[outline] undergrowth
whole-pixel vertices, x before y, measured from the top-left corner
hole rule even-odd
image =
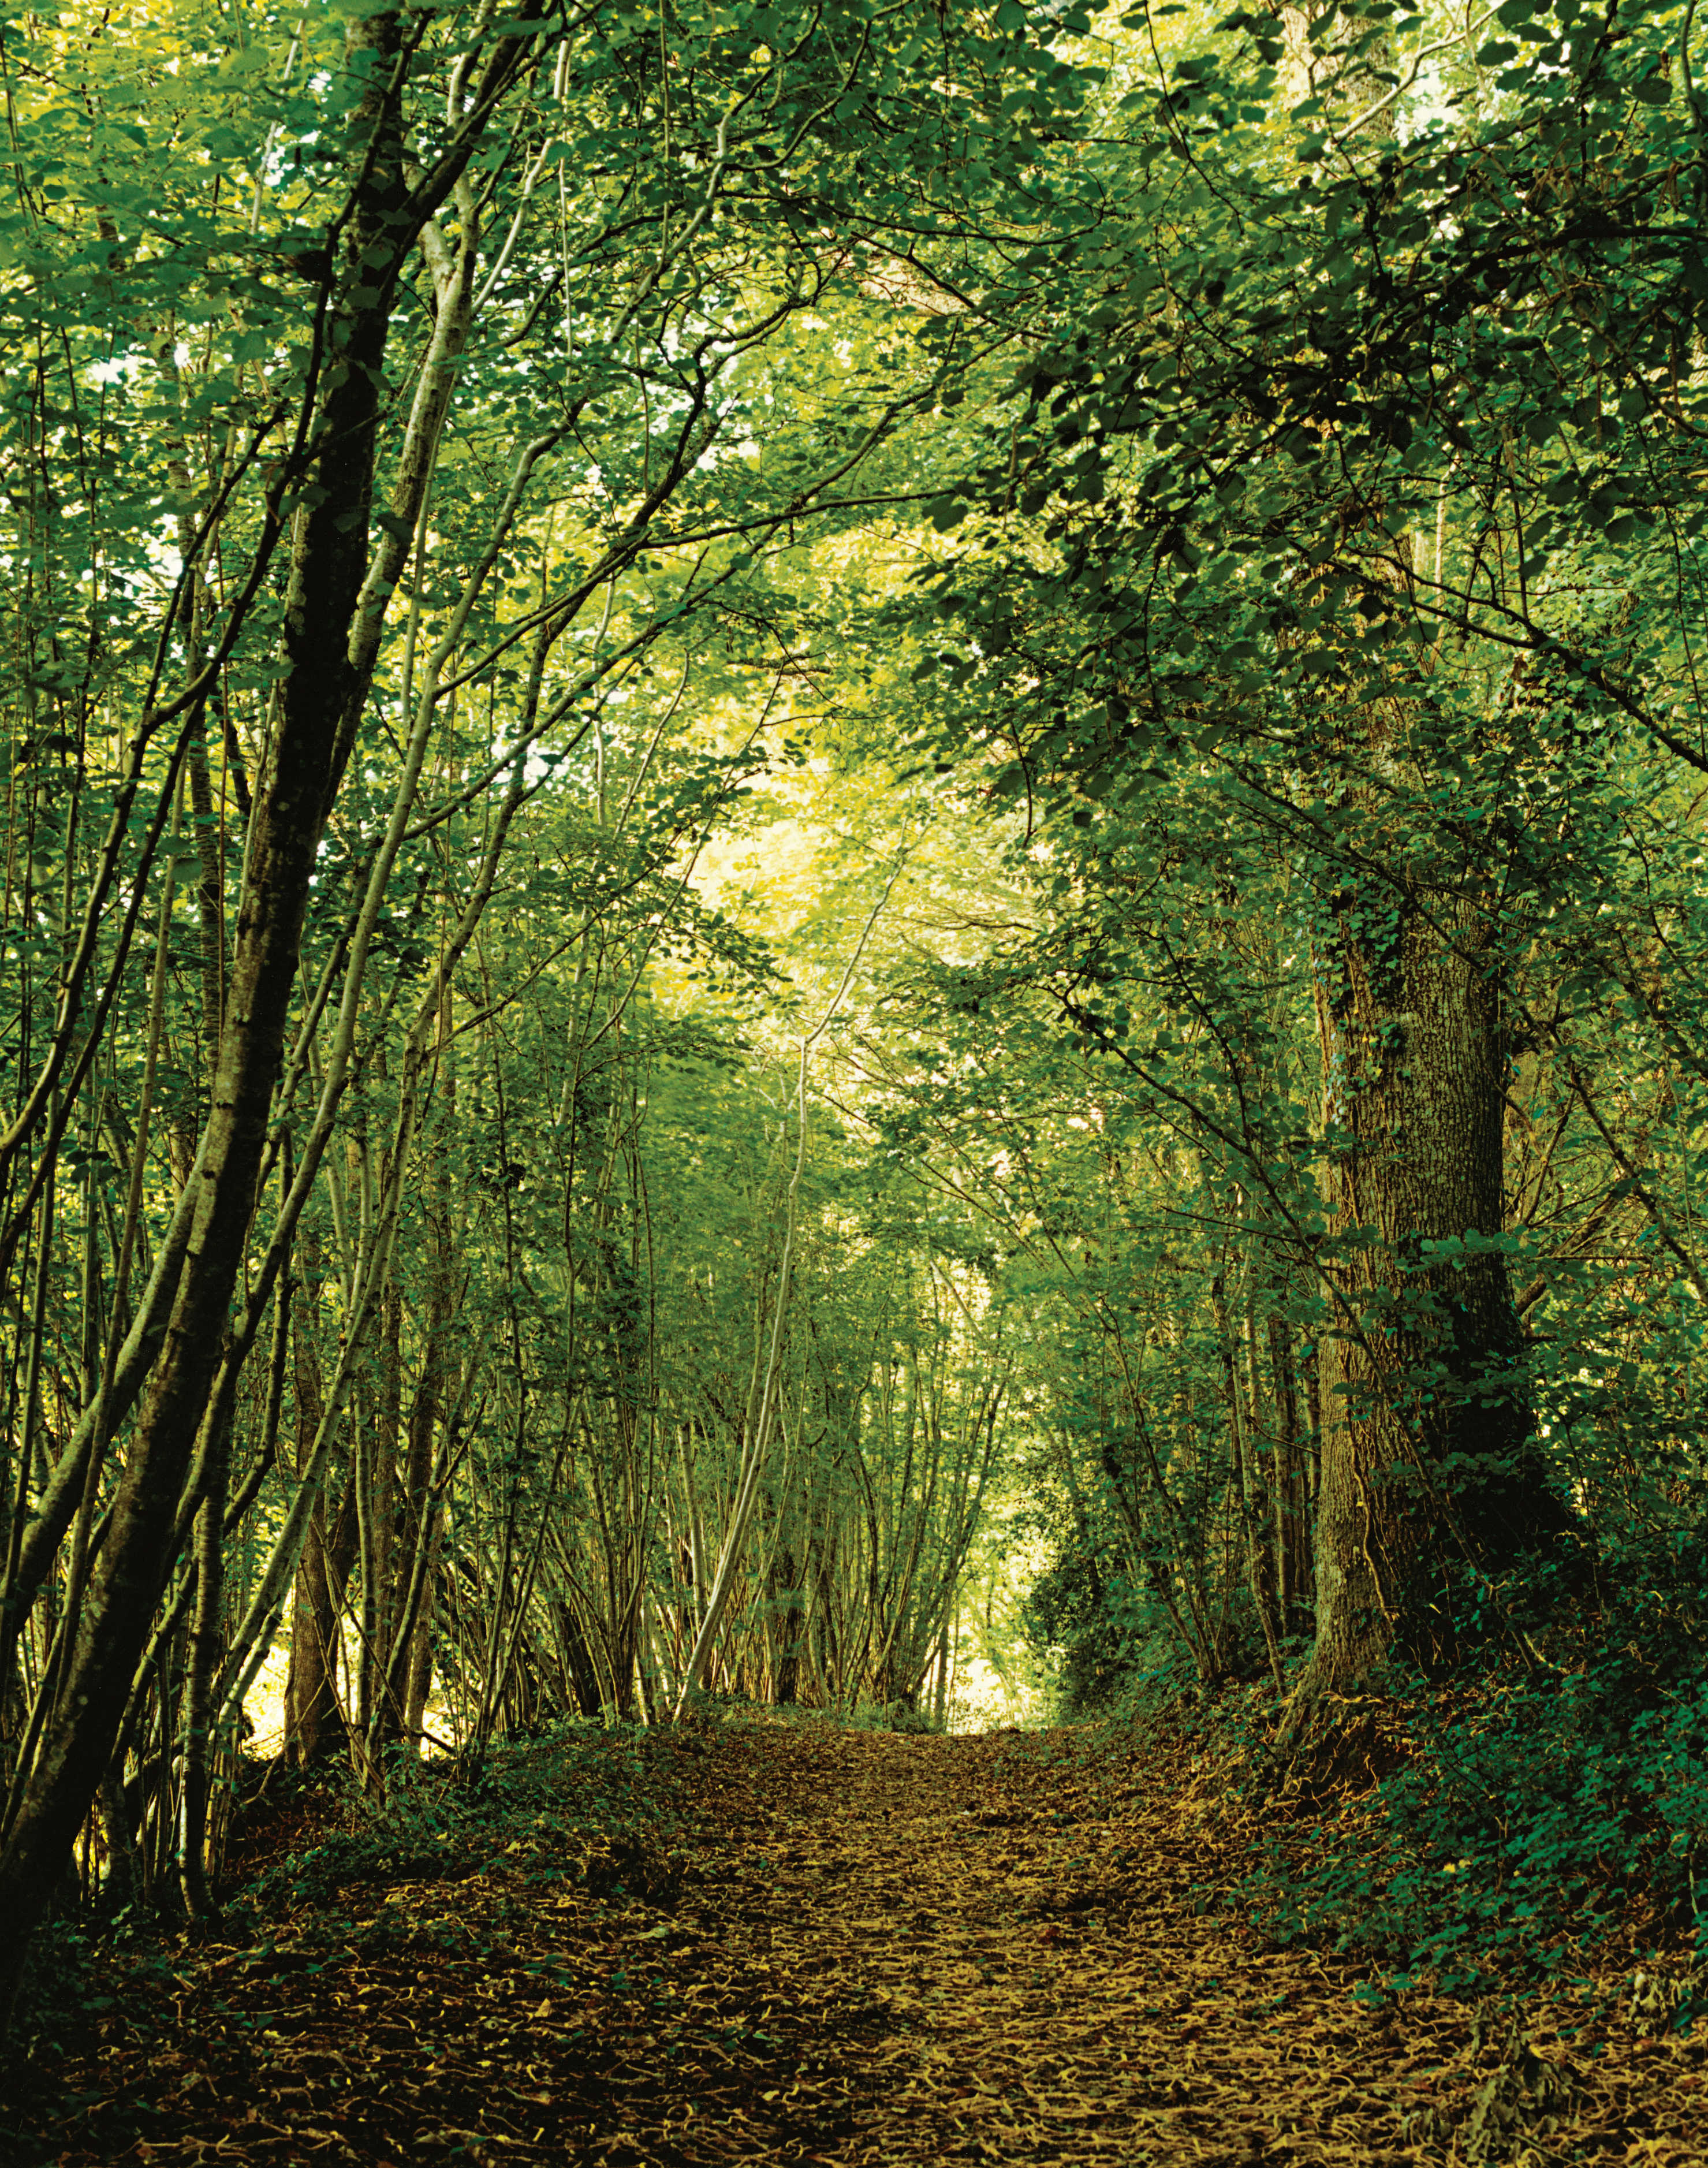
[[[251,1876],[236,1902],[260,1915],[305,1903],[324,1904],[350,1884],[455,1878],[521,1862],[547,1879],[585,1851],[588,1841],[614,1831],[652,1829],[660,1820],[659,1753],[645,1732],[568,1723],[542,1737],[496,1740],[482,1752],[442,1767],[400,1762],[381,1800],[369,1799],[353,1785],[340,1788],[335,1813],[313,1841],[289,1849]]]
[[[499,1873],[542,1884],[573,1880],[603,1897],[652,1896],[692,1875],[676,1810],[676,1759],[691,1736],[568,1721],[538,1736],[497,1740],[480,1754],[427,1765],[400,1759],[381,1799],[368,1796],[347,1772],[299,1774],[253,1765],[241,1781],[221,1915],[204,1937],[188,1933],[169,1884],[155,1913],[64,1913],[38,1937],[21,1995],[14,2043],[24,2059],[70,2052],[119,2005],[146,2027],[151,2009],[163,2010],[197,1961],[199,1941],[241,1950],[243,1963],[264,1964],[287,1942],[305,1954],[344,1942],[369,1949],[420,1938],[409,1890]]]
[[[1708,2011],[1708,1485],[1680,1480],[1636,1501],[1622,1530],[1527,1563],[1497,1586],[1468,1569],[1451,1607],[1460,1630],[1459,1662],[1444,1679],[1388,1671],[1349,1700],[1318,1703],[1308,1746],[1277,1746],[1279,1695],[1252,1636],[1232,1633],[1215,1682],[1200,1680],[1152,1597],[1064,1549],[1034,1607],[1037,1632],[1064,1642],[1064,1714],[1140,1736],[1152,1721],[1195,1743],[1190,1766],[1222,1853],[1230,1898],[1278,1943],[1308,1942],[1368,1962],[1374,1979],[1466,1995],[1611,1966],[1639,1967],[1652,1955],[1703,1982],[1694,2006]],[[1298,1641],[1282,1650],[1294,1684],[1310,1650]],[[1688,2027],[1693,1999],[1687,1994],[1676,2022]]]
[[[1708,1681],[1696,1667],[1668,1673],[1633,1658],[1631,1643],[1605,1634],[1568,1669],[1494,1657],[1446,1690],[1416,1679],[1388,1681],[1388,1692],[1346,1713],[1329,1738],[1341,1766],[1279,1772],[1251,1732],[1225,1731],[1239,1807],[1250,1816],[1255,1861],[1237,1892],[1276,1942],[1313,1941],[1370,1959],[1395,1991],[1424,1983],[1438,1992],[1477,1994],[1497,1979],[1552,1978],[1578,1970],[1593,1953],[1662,1951],[1694,1965],[1708,1957]],[[1693,2006],[1687,1997],[1678,2022],[1688,2027]]]

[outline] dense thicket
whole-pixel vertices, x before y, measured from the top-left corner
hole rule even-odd
[[[1703,1825],[1700,870],[1704,141],[1687,13],[1506,4],[1451,23],[1378,3],[1322,14],[890,5],[202,11],[23,19],[6,43],[15,154],[3,230],[7,839],[0,1253],[4,1300],[3,1905],[27,1929],[57,1902],[211,1905],[225,1790],[269,1653],[287,1646],[284,1751],[384,1790],[421,1751],[570,1714],[666,1721],[698,1690],[945,1711],[987,1506],[1023,1505],[1052,1555],[1032,1614],[1085,1703],[1138,1670],[1269,1677],[1292,1732],[1406,1667],[1519,1666],[1541,1828],[1616,1765],[1602,1814],[1691,1891]]]

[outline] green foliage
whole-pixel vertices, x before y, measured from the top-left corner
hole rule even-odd
[[[337,1937],[341,1893],[401,1884],[450,1882],[505,1870],[546,1882],[571,1876],[606,1894],[622,1894],[625,1860],[637,1889],[666,1847],[672,1828],[671,1759],[643,1729],[566,1720],[537,1737],[503,1737],[455,1765],[399,1765],[382,1798],[374,1798],[349,1785],[313,1803],[332,1826],[276,1859],[236,1893],[234,1909],[260,1921],[307,1909],[321,1938]]]
[[[1527,1636],[1535,1679],[1495,1678],[1461,1734],[1421,1716],[1414,1762],[1383,1792],[1384,1865],[1327,1852],[1288,1916],[1451,1971],[1461,1947],[1541,1959],[1642,1869],[1680,1905],[1700,1829],[1708,932],[1695,646],[1703,608],[1701,131],[1692,33],[1663,13],[1510,1],[1482,41],[1430,46],[1438,74],[1407,57],[1435,35],[1389,8],[1317,17],[1308,85],[1269,12],[687,1],[495,25],[450,4],[413,17],[387,125],[431,172],[449,157],[419,248],[348,260],[381,11],[310,10],[300,23],[169,3],[135,23],[75,8],[8,31],[17,158],[0,206],[0,1145],[9,1562],[65,1507],[5,1618],[0,1774],[35,1751],[57,1620],[82,1602],[84,1538],[113,1541],[162,1339],[125,1354],[220,1102],[215,1082],[242,929],[303,908],[282,1071],[257,1097],[268,1155],[225,1257],[233,1484],[197,1459],[166,1550],[138,1579],[174,1611],[113,1656],[119,1781],[157,1889],[171,1881],[183,1732],[288,1617],[299,1657],[341,1644],[334,1746],[364,1769],[347,1825],[272,1877],[257,1903],[328,1903],[641,1811],[626,1747],[563,1750],[613,1788],[581,1814],[495,1741],[580,1712],[666,1715],[689,1667],[721,1560],[728,1603],[708,1674],[731,1698],[910,1728],[956,1642],[1018,1640],[985,1573],[983,1623],[960,1626],[983,1518],[1041,1560],[1026,1615],[1064,1709],[1106,1712],[1187,1677],[1277,1687],[1311,1645],[1316,1520],[1351,1423],[1395,1418],[1374,1500],[1437,1490],[1454,1656]],[[1400,1081],[1422,1073],[1421,951],[1485,1034],[1474,1209],[1424,1211]],[[373,633],[372,670],[339,693],[333,794],[299,837],[305,898],[257,890],[286,695]],[[375,440],[332,550],[370,616],[303,631],[327,403],[363,326]],[[1567,1596],[1508,1543],[1461,1576],[1476,1475],[1523,1474],[1596,1561]],[[440,1724],[486,1757],[479,1786],[422,1773],[394,1741]],[[802,1044],[879,896],[891,896],[809,1082]],[[1356,1346],[1379,1390],[1346,1384],[1331,1358]],[[411,401],[440,380],[444,410],[423,437]],[[91,1480],[66,1442],[104,1422]]]
[[[1057,1660],[1056,1692],[1060,1720],[1069,1721],[1106,1714],[1112,1703],[1124,1697],[1135,1673],[1154,1669],[1157,1640],[1166,1635],[1166,1618],[1125,1574],[1106,1512],[1101,1541],[1090,1524],[1072,1527],[1058,1538],[1053,1560],[1032,1583],[1026,1598],[1025,1621],[1035,1648]]]
[[[851,1729],[864,1731],[879,1731],[913,1736],[936,1735],[942,1729],[930,1714],[899,1699],[885,1703],[859,1700],[841,1719]]]
[[[67,1911],[51,1916],[33,1942],[19,1989],[15,2049],[26,2056],[62,2055],[88,2045],[103,2014],[112,2007],[111,1982],[94,1958],[116,1942],[124,1948],[126,1965],[146,1987],[158,1992],[171,1990],[177,1975],[170,1954],[125,1932],[125,1922],[103,1932]]]
[[[1568,1974],[1610,1935],[1631,1933],[1708,1951],[1708,1703],[1701,1639],[1660,1622],[1643,1598],[1658,1563],[1634,1543],[1603,1560],[1620,1592],[1590,1629],[1555,1643],[1567,1664],[1497,1661],[1444,1693],[1395,1679],[1403,1722],[1405,1763],[1332,1819],[1276,1830],[1244,1889],[1267,1931],[1283,1942],[1318,1938],[1376,1962],[1398,1987],[1419,1979],[1450,1993],[1473,1993],[1491,1979]]]

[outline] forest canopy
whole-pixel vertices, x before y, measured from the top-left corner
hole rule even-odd
[[[666,1725],[705,1692],[942,1724],[965,1662],[1050,1651],[1062,1708],[1257,1680],[1281,1741],[1408,1682],[1499,1681],[1498,1696],[1393,1796],[1387,1895],[1323,1878],[1287,1902],[1436,1963],[1457,1931],[1392,1891],[1435,1855],[1504,1857],[1489,1932],[1590,1932],[1613,1878],[1639,1873],[1695,1924],[1708,1806],[1702,1348],[1708,729],[1700,683],[1708,158],[1695,9],[1505,0],[1497,8],[820,4],[139,4],[10,14],[0,29],[10,158],[0,206],[0,553],[6,648],[0,1166],[0,1756],[4,1993],[53,1909],[174,1906],[206,1921],[263,1667],[286,1656],[280,1755],[385,1795],[433,1754],[563,1719]]]

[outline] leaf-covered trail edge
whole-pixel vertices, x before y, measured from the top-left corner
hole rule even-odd
[[[1708,2161],[1708,2039],[1640,2033],[1610,1996],[1532,2001],[1521,2027],[1447,2001],[1361,2001],[1358,1967],[1311,1951],[1274,1949],[1218,1900],[1231,1866],[1209,1831],[1205,1782],[1182,1744],[1091,1742],[1073,1733],[947,1739],[750,1720],[653,1738],[630,1761],[659,1817],[646,1832],[570,1839],[552,1813],[534,1815],[477,1867],[434,1857],[431,1815],[416,1856],[291,1909],[259,1944],[184,1951],[151,2020],[120,1988],[98,2033],[26,2084],[9,2120],[19,2160],[93,2162],[417,2160],[1199,2162]],[[552,1749],[542,1746],[537,1781],[554,1793]]]

